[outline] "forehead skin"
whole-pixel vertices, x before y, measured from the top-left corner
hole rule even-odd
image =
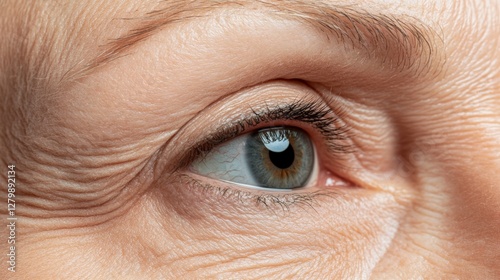
[[[59,230],[50,233],[63,235],[68,233],[58,227],[63,224],[70,228],[82,220],[83,213],[92,213],[105,218],[94,223],[101,223],[124,214],[115,210],[126,204],[130,197],[124,192],[114,196],[118,188],[100,189],[109,171],[86,177],[78,172],[72,173],[73,161],[49,169],[53,159],[46,154],[67,152],[56,148],[68,144],[68,150],[89,146],[64,142],[80,138],[87,140],[96,135],[103,147],[111,146],[105,141],[145,140],[149,145],[130,146],[136,154],[147,153],[165,139],[154,128],[146,134],[131,136],[117,128],[136,125],[125,117],[113,119],[115,126],[104,132],[97,125],[111,126],[100,118],[108,108],[93,111],[98,117],[89,121],[72,122],[74,115],[67,118],[57,109],[73,102],[83,107],[91,103],[84,98],[73,101],[65,100],[74,88],[99,89],[119,84],[119,70],[130,68],[127,58],[142,66],[139,54],[143,52],[155,55],[154,46],[161,43],[162,34],[174,25],[204,15],[212,15],[212,8],[221,11],[234,9],[251,11],[249,17],[262,10],[269,11],[276,7],[292,7],[291,1],[234,1],[215,4],[211,1],[195,1],[189,5],[184,1],[0,1],[0,33],[3,37],[0,46],[0,134],[0,161],[4,167],[11,161],[27,166],[25,174],[32,174],[37,179],[24,178],[25,205],[20,210],[27,218],[18,233],[34,243],[40,242],[40,255],[29,255],[31,248],[20,247],[27,261],[38,260],[45,265],[54,267],[64,260],[42,261],[45,251],[57,256],[65,250],[63,242],[57,243],[58,252],[42,233],[53,227]],[[393,271],[394,266],[413,267],[408,271],[399,271],[400,278],[408,278],[413,274],[432,276],[478,275],[481,271],[488,276],[498,273],[500,213],[500,191],[498,186],[500,165],[500,6],[498,1],[354,1],[304,1],[307,4],[349,8],[363,13],[401,19],[421,27],[435,47],[422,54],[432,58],[431,69],[421,76],[413,70],[408,72],[416,77],[409,87],[419,88],[411,96],[382,96],[372,104],[386,103],[385,110],[399,117],[395,122],[395,127],[412,129],[399,131],[408,139],[430,139],[436,134],[443,136],[444,142],[431,142],[427,156],[433,159],[433,165],[422,167],[422,177],[415,178],[428,201],[439,201],[431,206],[415,201],[393,243],[373,272],[374,277],[383,277],[385,271]],[[63,212],[56,206],[43,204],[35,195],[48,200],[46,185],[57,189],[60,201],[65,202],[68,189],[83,196],[82,208],[99,209],[94,212]],[[96,201],[95,197],[73,189],[75,182],[56,188],[71,174],[80,183],[88,183],[94,193],[106,195],[106,202]],[[441,252],[426,257],[442,239],[450,246],[439,250],[458,249],[457,260]],[[210,97],[179,95],[178,99],[188,104],[209,103]],[[107,268],[105,260],[97,264],[92,259],[101,252],[94,248],[94,255],[86,254],[84,263],[96,268]],[[131,159],[124,156],[112,163],[125,162],[136,169],[145,159]],[[60,221],[40,222],[46,214],[63,216]],[[92,160],[88,160],[88,168],[107,163],[106,159]],[[409,104],[426,104],[420,112],[411,112]],[[136,261],[131,257],[116,265],[123,268]],[[108,203],[108,197],[121,198],[116,204]],[[430,237],[421,240],[420,226]],[[158,118],[165,117],[166,110],[157,109]],[[436,271],[436,267],[449,267],[442,275]],[[56,123],[65,123],[65,131],[57,130]],[[165,17],[173,19],[171,24],[158,20]],[[140,267],[150,275],[159,276],[147,268]],[[82,219],[64,220],[65,216],[76,216]],[[386,87],[389,82],[385,81],[373,87]],[[247,78],[258,82],[259,74]],[[126,231],[129,224],[124,223],[120,229]],[[78,129],[85,130],[86,135],[80,136]],[[446,188],[446,195],[442,195],[440,187]],[[132,76],[140,76],[142,69],[136,72]],[[82,244],[79,252],[87,252]],[[46,269],[45,276],[54,273]],[[126,40],[132,34],[135,40]],[[129,245],[127,240],[116,239]],[[124,101],[129,97],[120,95]],[[453,198],[440,200],[444,196]]]
[[[103,1],[88,1],[91,3],[20,1],[14,4],[6,0],[2,5],[6,7],[3,28],[13,37],[3,47],[22,58],[37,70],[51,69],[50,74],[57,83],[69,71],[77,71],[73,68],[83,68],[90,62],[106,53],[106,46],[116,40],[134,32],[139,33],[144,29],[144,36],[138,36],[139,40],[150,35],[148,31],[162,28],[161,23],[175,22],[206,14],[210,11],[223,8],[229,9],[239,5],[244,5],[250,9],[280,9],[285,13],[291,13],[296,10],[313,10],[317,7],[331,7],[359,11],[368,15],[379,15],[402,19],[408,22],[421,22],[430,27],[437,39],[446,43],[446,50],[448,67],[460,62],[449,59],[453,57],[469,57],[478,60],[490,57],[495,49],[495,43],[488,48],[479,45],[484,44],[483,40],[462,40],[480,34],[494,43],[498,24],[495,15],[499,6],[485,1],[477,1],[464,3],[456,1],[434,3],[407,1],[387,2],[358,1],[354,3],[338,1],[298,1],[299,5],[292,1],[258,1],[239,1],[224,1],[215,3],[211,1],[194,1],[188,4],[183,1],[167,1],[163,2],[149,1],[138,3],[131,1],[123,1],[119,4]],[[47,64],[56,60],[61,64],[51,68]],[[131,41],[123,42],[116,48],[126,48]],[[14,16],[20,13],[27,16],[20,19]],[[146,23],[147,27],[143,28],[141,23]],[[50,75],[43,72],[37,75]],[[435,45],[441,42],[430,42]],[[24,46],[17,49],[13,46]],[[457,65],[458,70],[464,68]]]
[[[444,57],[432,57],[446,62],[445,70],[448,75],[445,83],[473,83],[492,86],[498,71],[497,47],[498,20],[496,16],[498,12],[498,4],[493,1],[441,1],[434,3],[423,1],[357,1],[353,2],[333,1],[303,1],[299,6],[290,1],[259,1],[259,5],[252,1],[239,1],[215,2],[209,1],[194,1],[188,4],[183,1],[122,1],[118,4],[107,1],[92,1],[75,3],[70,1],[57,2],[47,1],[4,1],[1,5],[5,7],[2,26],[4,33],[10,35],[2,47],[6,57],[25,64],[22,71],[27,75],[25,83],[31,82],[33,87],[49,86],[54,87],[60,86],[72,78],[72,73],[94,67],[109,56],[113,59],[126,54],[125,52],[112,55],[116,50],[121,51],[150,36],[157,29],[165,28],[166,23],[187,20],[192,17],[201,16],[212,10],[233,8],[238,5],[243,5],[251,9],[269,9],[280,7],[288,14],[296,8],[310,5],[305,10],[320,6],[344,7],[372,15],[390,16],[408,21],[422,22],[433,32],[431,44],[440,46],[430,51],[440,52],[445,48]],[[119,39],[134,33],[144,33],[130,41],[121,40],[111,50],[107,47]],[[469,75],[472,72],[480,75],[475,75],[476,80]],[[435,65],[436,71],[440,71],[440,65]],[[488,73],[489,78],[479,74]],[[57,60],[57,68],[52,65]],[[20,13],[25,16],[17,17]]]

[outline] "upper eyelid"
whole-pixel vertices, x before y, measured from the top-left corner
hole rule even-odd
[[[309,108],[312,112],[306,113],[309,118],[311,113],[319,114],[314,122],[311,121],[311,125],[315,126],[315,123],[320,122],[321,127],[315,127],[328,140],[329,148],[333,151],[338,152],[349,153],[353,151],[351,145],[337,142],[347,139],[348,130],[345,126],[335,127],[337,123],[338,118],[329,117],[325,118],[324,114],[333,113],[324,100],[320,98],[309,100],[301,99],[285,106],[267,107],[262,113],[258,112],[251,108],[252,115],[244,115],[243,117],[224,126],[215,132],[206,136],[203,140],[196,143],[187,150],[191,151],[179,161],[179,169],[188,165],[196,158],[206,153],[219,144],[238,136],[248,129],[255,128],[256,125],[268,121],[290,120],[295,121],[308,121],[303,119],[301,120],[299,116],[287,115],[287,111],[300,112],[305,109]]]

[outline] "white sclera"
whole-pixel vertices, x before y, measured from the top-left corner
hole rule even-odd
[[[235,138],[232,140],[224,144],[213,149],[207,157],[199,159],[193,162],[192,171],[201,175],[220,180],[242,184],[255,185],[259,184],[255,180],[248,165],[248,161],[245,147],[249,137],[251,137],[250,133]]]

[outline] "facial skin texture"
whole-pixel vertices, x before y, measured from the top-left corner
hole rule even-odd
[[[15,274],[6,270],[6,254],[2,253],[2,279],[353,279],[500,279],[500,119],[500,5],[498,1],[275,1],[271,0],[217,3],[208,1],[123,1],[0,1],[0,115],[0,154],[2,183],[7,181],[7,164],[16,163],[17,262]],[[288,195],[288,202],[274,203],[276,191],[255,191],[191,174],[186,157],[194,146],[227,122],[264,108],[306,99],[322,100],[348,129],[348,140],[355,150],[343,155],[325,149],[325,140],[311,125],[291,120],[277,120],[260,126],[287,125],[298,126],[310,135],[319,155],[320,175],[315,186],[299,191],[301,198]],[[322,14],[316,11],[334,11],[335,22],[328,27],[310,19]],[[326,178],[335,179],[337,187],[326,186]],[[6,221],[6,206],[2,201],[2,221]],[[6,226],[2,226],[1,236],[7,236]]]

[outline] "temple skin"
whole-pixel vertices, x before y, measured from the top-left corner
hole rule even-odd
[[[0,166],[2,182],[7,182],[8,164],[16,164],[16,272],[7,271],[9,227],[2,224],[1,235],[6,237],[2,253],[1,279],[422,279],[499,279],[500,275],[500,55],[500,3],[496,1],[400,1],[314,0],[156,1],[5,1],[0,1]],[[266,126],[298,126],[310,135],[318,154],[319,174],[314,185],[284,199],[273,191],[257,191],[193,174],[189,168],[193,144],[200,143],[229,120],[251,115],[253,111],[300,100],[322,100],[349,130],[348,139],[356,150],[342,156],[327,149],[319,132],[313,126],[291,120],[275,120]],[[0,212],[7,226],[7,205],[3,201]]]

